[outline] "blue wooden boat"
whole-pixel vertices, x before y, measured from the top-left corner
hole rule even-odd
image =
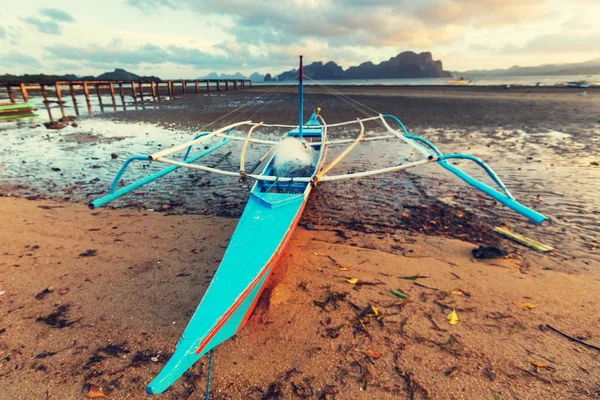
[[[310,181],[300,182],[279,182],[257,181],[251,191],[248,202],[233,234],[221,263],[206,293],[184,332],[173,355],[161,372],[147,387],[147,393],[152,394],[161,393],[183,374],[188,368],[207,352],[236,333],[244,324],[250,315],[269,277],[283,253],[295,229],[304,209],[312,188]],[[303,129],[302,138],[322,143],[323,130],[318,121],[315,113]],[[305,178],[313,178],[322,162],[321,144],[314,148],[319,156],[313,172]],[[273,157],[262,174],[267,176],[273,174]],[[296,129],[289,132],[287,136],[300,137],[300,130]]]
[[[392,115],[384,114],[337,124],[326,124],[317,108],[305,124],[302,113],[303,97],[303,79],[302,58],[300,58],[299,81],[299,117],[297,126],[292,125],[280,142],[251,138],[252,131],[261,125],[246,121],[230,125],[212,132],[202,132],[191,141],[151,155],[135,156],[127,160],[114,179],[109,194],[89,203],[92,209],[102,206],[128,193],[181,167],[186,167],[246,179],[251,178],[256,180],[251,190],[250,197],[231,239],[217,272],[179,341],[173,355],[155,379],[147,385],[147,394],[161,394],[201,357],[216,346],[234,335],[246,322],[293,234],[312,190],[318,183],[335,180],[357,178],[398,171],[431,163],[437,163],[467,183],[538,224],[547,225],[550,221],[547,217],[517,202],[497,175],[481,160],[474,156],[462,154],[442,154],[430,141],[418,136],[410,135],[400,120]],[[387,168],[339,175],[328,174],[358,143],[371,140],[401,140],[415,149],[422,159]],[[300,175],[282,176],[273,163],[285,138],[294,138],[314,148],[314,163]],[[245,142],[241,158],[240,171],[227,171],[193,163],[197,160],[227,144],[232,140],[241,140]],[[130,163],[137,160],[149,160],[171,164],[166,168],[118,190],[117,185]],[[472,177],[449,162],[456,159],[469,160],[479,165],[497,185],[495,189]],[[245,149],[249,142],[266,144],[272,147],[249,171],[245,171]],[[328,140],[327,127],[358,124],[361,132],[356,139]],[[364,121],[379,121],[389,134],[365,138]],[[325,166],[328,145],[351,143],[335,160]],[[219,142],[190,157],[192,147],[214,138],[223,138]],[[233,129],[247,125],[251,127],[246,137],[230,135]],[[181,161],[166,157],[184,149],[186,153]],[[400,129],[393,129],[386,120],[396,121]],[[266,165],[260,174],[252,174],[259,165]]]
[[[585,81],[571,81],[566,83],[568,87],[581,88],[590,88],[591,86],[591,84]]]

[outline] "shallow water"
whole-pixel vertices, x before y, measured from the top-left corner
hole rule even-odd
[[[532,76],[493,76],[471,77],[467,75],[465,77],[469,80],[468,85],[473,86],[498,85],[504,85],[509,84],[513,85],[536,86],[547,86],[564,85],[568,82],[575,82],[585,80],[594,85],[598,85],[600,81],[600,75],[554,75]],[[331,86],[338,85],[370,85],[374,86],[381,85],[448,85],[450,81],[457,79],[455,78],[447,78],[422,78],[400,79],[359,79],[333,80],[313,81],[309,79],[305,81],[305,85],[318,84],[323,84]],[[273,82],[257,82],[253,85],[269,85],[284,84],[295,85],[298,83],[290,81],[279,82],[275,81]]]
[[[590,163],[599,159],[597,151],[600,133],[592,128],[572,127],[569,132],[525,127],[517,130],[445,129],[441,127],[413,131],[433,141],[445,153],[465,152],[481,157],[496,171],[519,201],[553,218],[553,226],[546,228],[536,226],[510,210],[480,195],[446,170],[434,164],[403,172],[362,179],[321,183],[315,192],[321,210],[319,219],[311,222],[334,225],[353,220],[374,225],[395,226],[403,210],[440,201],[461,206],[495,223],[505,222],[520,232],[557,247],[556,254],[565,259],[576,257],[586,263],[599,261],[600,168]],[[114,176],[126,158],[137,154],[147,155],[193,138],[195,132],[178,128],[175,124],[160,125],[83,115],[77,119],[77,127],[69,126],[61,130],[47,130],[40,122],[49,118],[40,113],[40,119],[0,123],[0,138],[3,144],[0,154],[0,183],[3,193],[35,197],[42,196],[86,203],[106,193]],[[172,213],[197,213],[236,217],[241,214],[252,182],[238,183],[236,178],[220,176],[190,169],[179,169],[157,182],[153,182],[114,202],[114,206],[129,206],[160,209],[167,205]],[[361,143],[330,175],[388,166],[413,160],[416,156],[407,145],[391,141]],[[203,158],[202,164],[239,172],[239,156],[243,142],[233,141],[229,145]],[[123,178],[123,185],[166,167],[153,162],[134,162]],[[269,147],[253,144],[248,148],[247,165],[252,165]],[[457,161],[458,166],[487,182],[491,182],[478,168],[467,161]],[[259,130],[253,136],[276,139],[285,131]],[[331,136],[355,135],[353,128],[329,132]],[[327,160],[332,160],[347,144],[330,148]],[[382,133],[380,126],[368,125],[367,135]],[[171,107],[168,103],[158,104],[149,107]],[[226,107],[236,106],[223,101]],[[73,108],[65,110],[72,115]]]

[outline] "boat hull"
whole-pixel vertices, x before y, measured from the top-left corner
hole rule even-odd
[[[164,391],[201,357],[216,346],[229,338],[242,328],[250,316],[260,296],[291,238],[305,207],[312,188],[309,183],[268,183],[260,181],[256,183],[252,190],[247,204],[230,241],[222,261],[202,300],[177,345],[175,352],[159,374],[147,387],[147,394],[158,394]],[[322,140],[322,129],[314,128],[307,132],[320,141]],[[262,174],[270,174],[273,170],[271,159]],[[315,166],[315,174],[321,164],[321,151]],[[294,136],[297,132],[292,131],[287,135]]]
[[[278,240],[269,258],[260,264],[254,264],[248,267],[254,270],[255,277],[248,282],[246,287],[236,298],[230,297],[229,301],[225,300],[227,289],[238,290],[235,284],[245,280],[238,275],[239,270],[233,263],[247,266],[253,262],[236,259],[241,247],[245,245],[235,240],[236,232],[238,237],[248,234],[248,229],[244,224],[247,219],[256,216],[249,213],[240,221],[227,252],[208,290],[178,344],[175,353],[161,372],[147,387],[147,394],[157,394],[161,393],[177,380],[189,367],[210,350],[232,336],[244,326],[251,314],[270,277],[282,256],[293,234],[307,202],[309,190],[306,197],[298,204],[292,204],[284,206],[285,210],[279,210],[278,215],[285,213],[292,218],[283,234],[278,239],[272,235],[269,239],[272,243]],[[227,309],[223,310],[223,303],[228,303]],[[239,251],[232,253],[228,250],[233,248]]]

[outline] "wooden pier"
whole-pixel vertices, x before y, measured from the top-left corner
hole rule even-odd
[[[253,87],[250,79],[216,79],[214,80],[171,80],[149,81],[103,81],[99,80],[77,81],[35,82],[0,82],[0,88],[5,88],[7,97],[11,103],[16,104],[19,96],[24,103],[29,101],[30,96],[34,93],[42,96],[45,104],[56,103],[62,106],[65,102],[63,96],[70,96],[77,114],[79,115],[77,103],[77,94],[85,96],[88,112],[92,113],[91,95],[96,94],[101,110],[109,104],[103,103],[103,96],[110,96],[110,105],[115,111],[118,109],[117,96],[118,94],[122,108],[126,109],[126,96],[132,96],[134,106],[148,102],[160,102],[167,98],[171,99],[191,93],[204,93],[244,89]],[[64,117],[64,108],[60,107]]]

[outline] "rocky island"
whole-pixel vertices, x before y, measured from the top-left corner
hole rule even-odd
[[[425,52],[417,54],[411,51],[406,51],[378,64],[368,61],[357,66],[353,66],[345,70],[335,62],[331,61],[324,64],[323,62],[315,62],[304,67],[304,75],[310,78],[321,80],[354,79],[388,79],[421,78],[451,77],[451,73],[443,70],[442,62],[438,60],[433,60],[431,52]],[[280,74],[277,78],[278,81],[297,80],[298,71],[295,69]]]

